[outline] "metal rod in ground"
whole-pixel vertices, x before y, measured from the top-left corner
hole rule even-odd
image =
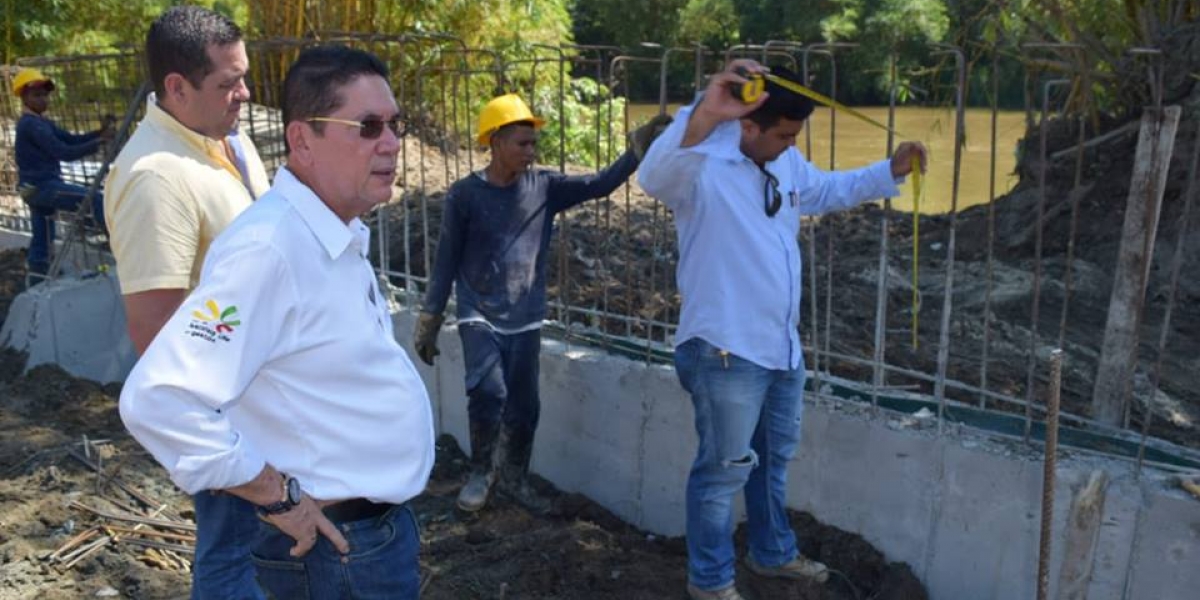
[[[1048,599],[1049,563],[1052,545],[1051,535],[1054,501],[1054,489],[1056,477],[1056,458],[1058,431],[1058,422],[1061,387],[1063,351],[1059,347],[1051,352],[1050,358],[1051,370],[1051,392],[1048,400],[1045,439],[1043,483],[1037,589],[1037,600],[1044,600]]]

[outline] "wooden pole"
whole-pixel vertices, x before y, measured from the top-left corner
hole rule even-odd
[[[1098,371],[1092,399],[1093,415],[1100,422],[1115,426],[1122,426],[1125,405],[1137,361],[1138,332],[1166,180],[1181,111],[1179,106],[1169,106],[1159,112],[1151,108],[1145,110],[1142,118],[1131,183]]]

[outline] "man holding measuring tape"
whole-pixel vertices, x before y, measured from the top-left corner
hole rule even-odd
[[[927,151],[918,141],[901,143],[891,159],[851,171],[823,172],[814,167],[795,147],[796,138],[815,105],[806,95],[788,88],[800,87],[796,77],[780,70],[766,78],[767,69],[752,60],[735,60],[712,78],[699,101],[680,110],[674,122],[648,150],[637,176],[643,189],[673,210],[681,250],[676,280],[683,300],[674,362],[681,385],[692,395],[699,446],[687,485],[688,594],[692,599],[740,600],[734,582],[733,497],[744,489],[749,534],[746,567],[759,575],[825,582],[829,572],[822,563],[803,557],[786,513],[787,465],[799,444],[805,372],[798,331],[801,284],[800,217],[848,208],[871,199],[898,195],[897,183],[918,165],[924,171]]]

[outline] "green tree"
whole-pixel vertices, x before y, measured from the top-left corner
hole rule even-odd
[[[733,0],[690,0],[680,9],[678,33],[675,37],[677,43],[683,44],[698,43],[710,48],[724,48],[738,43],[739,35],[735,24],[739,22]]]

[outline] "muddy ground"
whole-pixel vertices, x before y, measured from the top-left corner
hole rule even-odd
[[[124,432],[117,410],[118,385],[102,385],[72,377],[55,366],[43,365],[22,374],[23,355],[0,350],[0,599],[60,600],[99,597],[151,599],[186,599],[190,575],[181,563],[154,550],[122,542],[104,546],[70,567],[50,556],[67,541],[97,524],[112,524],[72,502],[103,511],[138,512],[140,502],[118,487],[117,480],[163,509],[161,515],[188,521],[191,517],[188,499],[170,484],[163,470]],[[466,457],[449,435],[438,440],[436,466],[427,491],[413,503],[423,527],[422,563],[426,578],[423,597],[432,600],[507,599],[671,599],[684,597],[686,550],[682,539],[657,537],[630,527],[608,511],[579,495],[558,493],[544,481],[536,481],[555,506],[548,516],[534,516],[501,495],[478,517],[457,511],[453,501],[467,471]],[[820,524],[806,514],[791,516],[811,555],[826,562],[839,573],[824,585],[776,582],[739,570],[739,583],[749,598],[809,600],[924,600],[925,590],[906,565],[892,563],[858,536]],[[0,291],[19,289],[23,254],[19,251],[0,252]],[[99,462],[104,478],[77,458],[88,439],[93,465]],[[0,301],[7,305],[12,296],[0,293]]]

